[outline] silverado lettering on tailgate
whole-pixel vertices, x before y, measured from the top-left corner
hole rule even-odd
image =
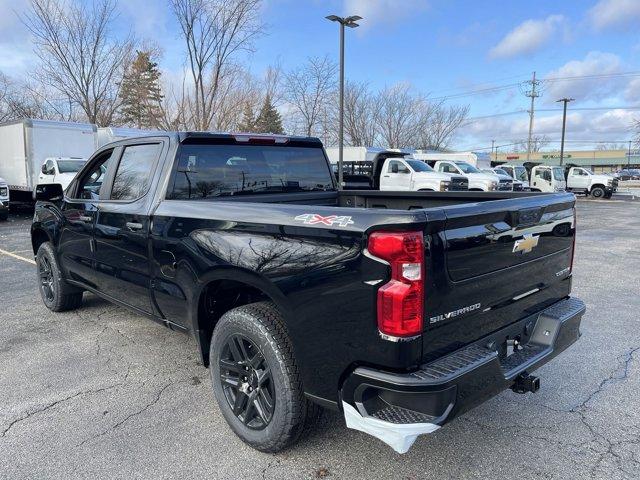
[[[463,314],[469,313],[478,309],[481,307],[481,303],[477,303],[472,305],[463,307],[459,309],[449,312],[431,317],[429,323],[433,324],[444,320],[456,317]]]

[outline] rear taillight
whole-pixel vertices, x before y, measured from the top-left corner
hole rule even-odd
[[[575,254],[575,247],[577,231],[577,221],[576,210],[574,206],[573,211],[573,231],[572,248],[571,253],[570,268],[569,266],[571,274],[572,273]]]
[[[407,337],[422,334],[423,320],[424,290],[424,244],[422,232],[374,232],[369,236],[368,251],[372,255],[388,262],[391,268],[391,280],[379,288],[377,296],[377,321],[380,332],[393,337]]]

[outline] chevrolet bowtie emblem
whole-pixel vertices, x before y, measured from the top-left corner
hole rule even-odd
[[[534,247],[538,246],[539,236],[535,236],[531,234],[525,234],[522,239],[516,240],[514,244],[513,251],[511,252],[515,253],[518,252],[527,253],[531,252]]]

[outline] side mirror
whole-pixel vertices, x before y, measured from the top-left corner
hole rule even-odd
[[[55,201],[62,200],[64,196],[62,186],[59,184],[42,184],[36,186],[33,197],[35,201]]]
[[[399,169],[398,170],[398,165],[399,164],[396,163],[392,164],[392,173],[398,173]]]

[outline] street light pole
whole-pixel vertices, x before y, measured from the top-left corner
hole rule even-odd
[[[562,134],[561,141],[560,162],[560,166],[564,165],[563,164],[564,150],[565,136],[566,122],[567,106],[568,102],[575,100],[572,98],[566,98],[566,97],[555,101],[558,102],[563,102],[563,111]]]
[[[627,143],[629,143],[628,152],[628,162],[627,169],[631,168],[630,167],[631,150],[632,142],[631,140]]]
[[[338,161],[338,182],[340,191],[343,187],[343,156],[344,134],[344,32],[345,27],[354,28],[359,26],[356,22],[362,19],[362,17],[355,15],[347,17],[341,17],[334,15],[330,15],[325,18],[331,21],[340,23],[340,53],[339,106],[339,143],[338,148],[339,152]]]

